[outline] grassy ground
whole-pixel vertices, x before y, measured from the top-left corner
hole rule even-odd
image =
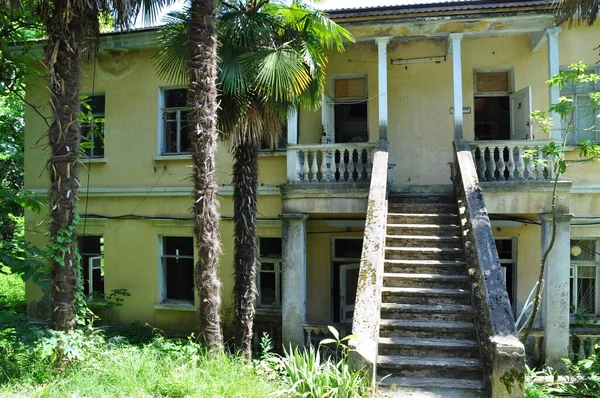
[[[0,396],[47,397],[130,397],[151,396],[188,397],[264,397],[276,390],[279,385],[272,377],[268,377],[250,363],[238,357],[224,354],[216,358],[207,355],[194,341],[172,340],[157,336],[149,338],[148,330],[141,327],[132,327],[123,331],[126,337],[119,336],[119,332],[108,336],[95,332],[90,335],[77,334],[66,340],[65,347],[80,357],[65,365],[56,359],[52,352],[57,338],[44,328],[34,327],[24,313],[25,303],[23,284],[18,276],[0,274],[0,368]]]

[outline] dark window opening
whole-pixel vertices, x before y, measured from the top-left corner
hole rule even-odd
[[[193,278],[194,264],[193,251],[194,253],[193,238],[189,237],[163,237],[163,254],[162,258],[165,278],[165,298],[168,300],[177,300],[194,301],[194,282]]]
[[[508,95],[501,97],[478,97],[474,98],[475,115],[475,140],[510,140],[510,104]]]
[[[104,157],[104,141],[105,131],[104,127],[105,123],[105,95],[93,95],[83,100],[81,108],[82,116],[80,127],[82,140],[81,145],[86,156],[92,158],[100,158]]]
[[[367,101],[356,103],[338,103],[334,105],[335,125],[335,142],[337,143],[368,142]]]
[[[162,112],[163,125],[162,138],[162,154],[184,154],[191,152],[190,131],[190,124],[188,119],[189,109],[187,106],[187,89],[172,89],[163,91],[164,105]]]
[[[93,293],[104,293],[104,274],[103,251],[103,238],[100,236],[78,236],[78,245],[81,258],[81,272],[84,294],[89,295]]]
[[[280,308],[282,301],[282,238],[275,238],[259,237],[259,266],[257,276],[258,298],[258,306],[263,307]]]

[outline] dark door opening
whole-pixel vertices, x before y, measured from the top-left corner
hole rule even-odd
[[[494,97],[474,97],[474,103],[475,113],[474,117],[475,123],[475,140],[510,140],[510,102],[508,96],[496,96]]]

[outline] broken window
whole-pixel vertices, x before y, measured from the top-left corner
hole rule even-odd
[[[92,158],[103,158],[105,154],[104,152],[105,98],[105,94],[93,95],[83,99],[81,107],[81,119],[80,127],[82,140],[81,145],[86,156]]]
[[[104,294],[104,278],[103,237],[99,236],[78,236],[78,246],[81,259],[81,271],[84,295],[97,294]]]
[[[162,132],[161,137],[162,141],[161,154],[166,155],[188,154],[191,150],[191,145],[189,135],[190,125],[188,119],[189,109],[187,105],[187,95],[188,91],[185,87],[175,89],[166,89],[161,92],[163,96],[162,101],[163,105],[161,110],[162,116]]]
[[[193,237],[162,237],[162,254],[163,292],[163,300],[178,300],[194,302],[194,258],[193,254],[194,250],[193,241]]]
[[[281,308],[282,296],[282,242],[281,238],[272,238],[260,237],[258,242],[259,246],[259,260],[257,278],[258,302],[258,307],[275,308]]]

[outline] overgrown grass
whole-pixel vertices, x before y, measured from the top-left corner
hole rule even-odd
[[[23,312],[26,306],[25,291],[25,285],[20,276],[15,274],[11,274],[7,267],[0,269],[0,310],[9,310],[11,309],[19,312]],[[0,268],[3,267],[0,263]]]

